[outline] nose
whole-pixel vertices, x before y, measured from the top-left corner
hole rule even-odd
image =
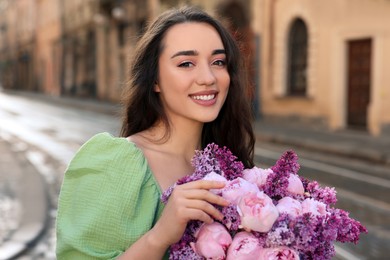
[[[196,81],[198,85],[203,85],[210,86],[215,84],[216,80],[216,78],[212,69],[210,65],[208,64],[203,64],[205,65],[198,66],[198,70],[197,81]]]

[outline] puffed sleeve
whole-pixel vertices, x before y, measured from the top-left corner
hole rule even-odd
[[[57,259],[114,259],[124,252],[130,245],[136,241],[154,225],[162,211],[163,206],[160,200],[161,192],[149,168],[146,160],[141,151],[132,143],[123,138],[114,138],[106,132],[95,136],[82,146],[70,163],[65,173],[58,202],[58,209],[56,226],[57,238]]]

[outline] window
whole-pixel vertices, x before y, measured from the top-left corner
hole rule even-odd
[[[307,88],[307,70],[308,36],[307,29],[306,25],[303,20],[298,18],[294,21],[292,25],[289,33],[288,44],[288,72],[287,91],[288,95],[295,96],[305,96]]]

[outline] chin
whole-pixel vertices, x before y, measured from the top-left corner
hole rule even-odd
[[[200,121],[204,123],[209,123],[215,120],[218,116],[218,114],[216,115],[205,116],[202,118],[200,118]]]
[[[205,123],[209,123],[217,119],[218,116],[220,112],[220,109],[219,109],[213,108],[215,109],[197,110],[196,112],[194,111],[193,115],[193,119],[199,122]]]

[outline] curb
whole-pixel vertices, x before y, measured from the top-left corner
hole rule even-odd
[[[17,161],[17,165],[22,165],[21,170],[23,173],[22,182],[18,182],[18,186],[15,190],[15,197],[21,204],[21,208],[23,208],[23,212],[21,216],[20,225],[10,236],[9,238],[0,245],[0,260],[14,259],[36,242],[46,229],[48,221],[49,199],[45,180],[33,163],[28,158],[26,155],[26,151],[13,151],[9,149],[14,159],[11,163]],[[7,139],[3,138],[3,143],[4,141],[9,148],[12,144]]]

